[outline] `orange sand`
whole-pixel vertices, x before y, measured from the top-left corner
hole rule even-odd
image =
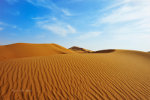
[[[2,46],[0,46],[0,61],[3,60],[15,58],[29,57],[38,56],[48,56],[54,54],[63,54],[72,53],[74,52],[63,47],[56,44],[37,44],[21,43],[17,43],[15,44],[8,45]]]
[[[66,54],[64,55],[60,54],[48,56],[19,58],[2,61],[0,63],[0,100],[150,100],[150,54],[145,52],[122,50],[115,50],[111,52],[83,54],[79,53]]]

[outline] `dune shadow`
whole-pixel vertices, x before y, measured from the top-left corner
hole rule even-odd
[[[108,50],[103,50],[95,51],[92,53],[111,53],[117,51],[114,49],[106,49]]]
[[[68,54],[63,52],[62,52],[59,54]]]

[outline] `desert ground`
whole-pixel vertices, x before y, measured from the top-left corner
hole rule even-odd
[[[146,52],[130,50],[116,50],[112,49],[108,50],[92,51],[87,50],[76,47],[68,49],[65,48],[56,44],[36,44],[20,43],[15,44],[7,45],[0,46],[0,100],[150,100],[150,53]]]

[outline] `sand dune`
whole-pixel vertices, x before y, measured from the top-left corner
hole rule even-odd
[[[0,62],[0,100],[150,100],[150,54],[148,53],[136,51],[118,50],[107,53],[101,53],[79,54],[69,54],[61,55],[61,54],[49,56],[41,57],[34,57],[15,59]]]
[[[93,52],[93,51],[83,48],[75,46],[72,47],[68,49],[70,49],[70,50],[80,53],[89,53]]]
[[[15,58],[29,57],[38,56],[48,56],[54,54],[62,54],[73,53],[73,51],[67,49],[59,45],[55,44],[37,44],[21,43],[17,43],[15,44],[0,46],[0,61],[3,60]]]

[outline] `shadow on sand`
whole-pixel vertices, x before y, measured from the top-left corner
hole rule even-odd
[[[108,50],[103,50],[95,51],[92,53],[110,53],[115,52],[115,49],[106,49]]]

